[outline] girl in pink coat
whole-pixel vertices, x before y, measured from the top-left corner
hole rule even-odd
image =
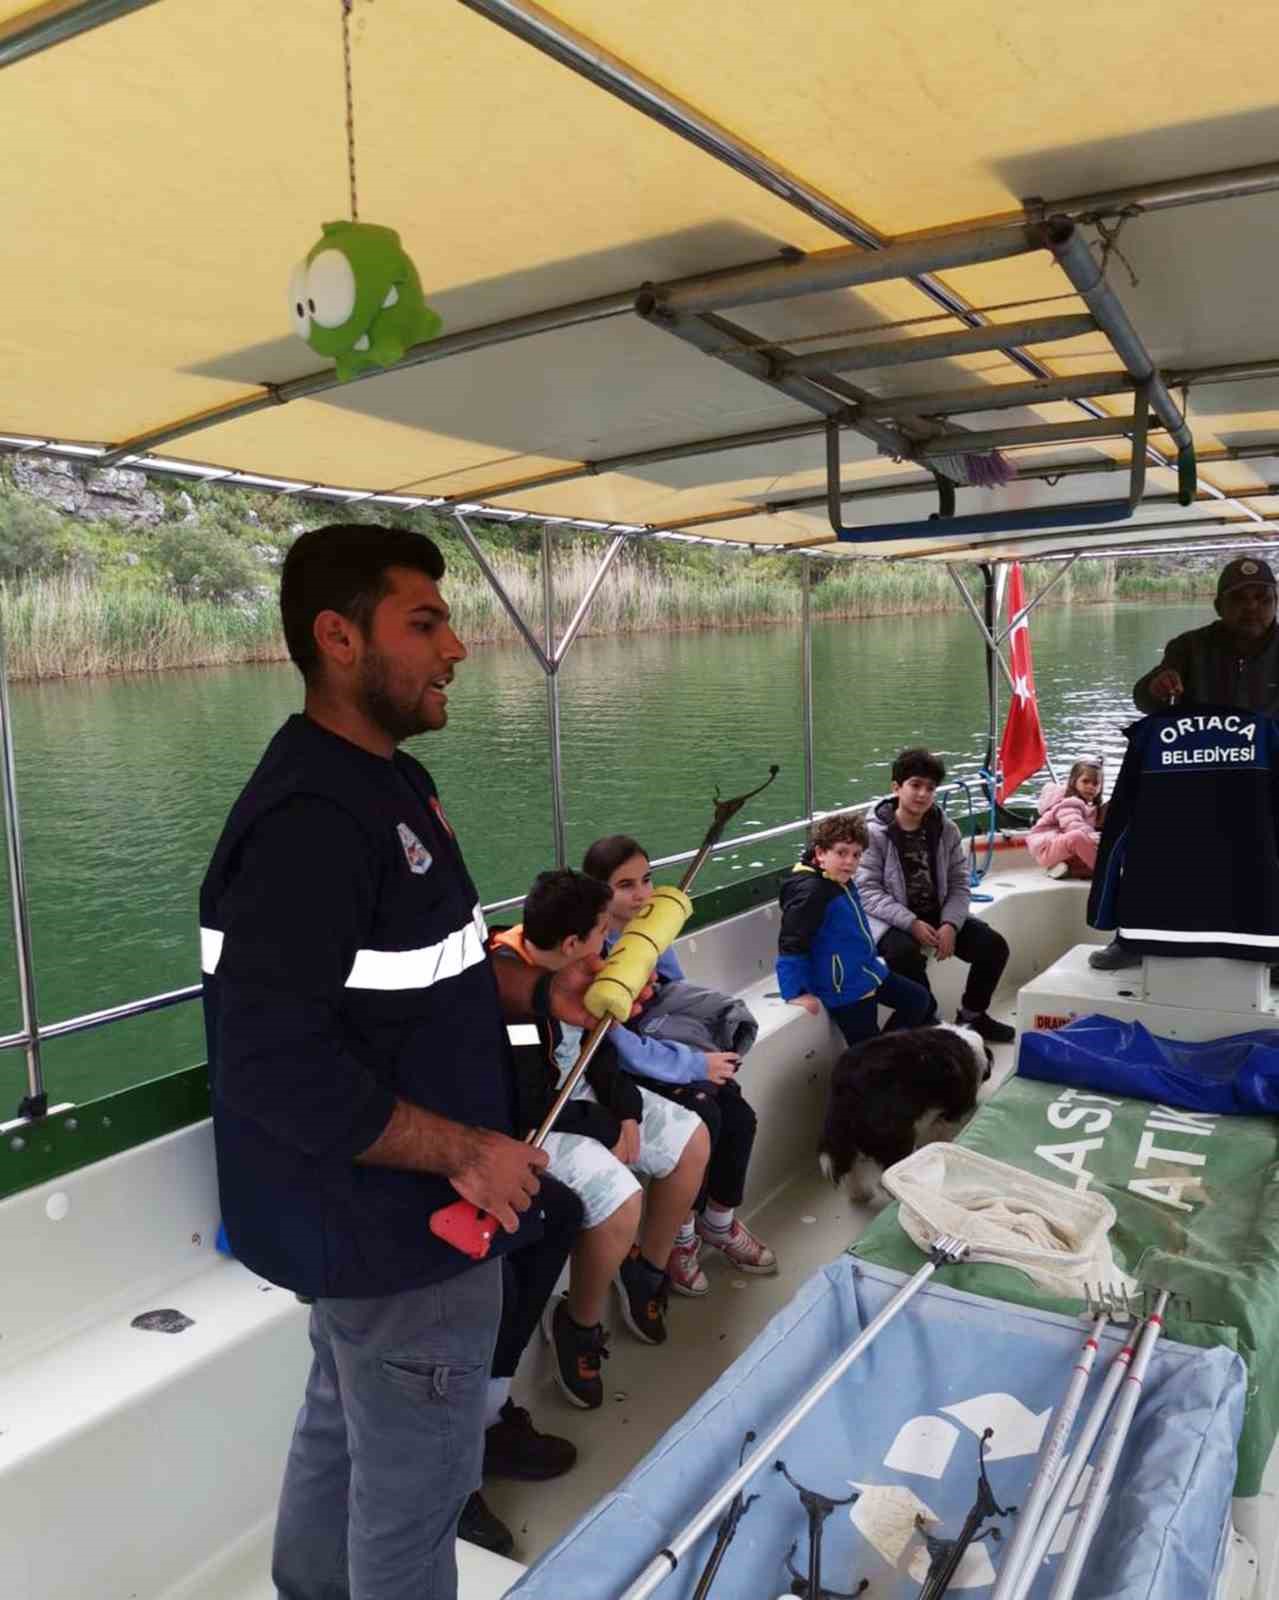
[[[1036,862],[1054,878],[1069,877],[1091,879],[1095,867],[1100,833],[1102,776],[1101,761],[1087,756],[1072,765],[1066,784],[1050,783],[1043,790],[1038,800],[1039,819],[1027,835],[1027,847]]]

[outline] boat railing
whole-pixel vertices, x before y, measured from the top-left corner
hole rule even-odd
[[[199,983],[97,1010],[60,1021],[0,1036],[0,1050],[27,1049],[35,1042],[44,1042],[89,1031],[198,999],[203,991]],[[809,828],[813,821],[828,813],[819,811],[808,817],[723,840],[713,847],[712,854],[720,855],[791,835]],[[651,866],[657,869],[683,864],[695,857],[696,848],[652,859]],[[524,895],[519,895],[485,903],[482,908],[486,916],[522,906]],[[836,810],[853,814],[866,814],[883,798],[877,796]],[[957,779],[942,786],[938,792],[942,797],[967,792],[964,779]]]

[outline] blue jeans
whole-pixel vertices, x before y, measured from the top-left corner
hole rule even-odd
[[[486,1394],[502,1303],[502,1261],[490,1260],[440,1283],[390,1296],[364,1299],[323,1298],[312,1306],[310,1329],[314,1360],[288,1458],[276,1530],[272,1573],[280,1600],[454,1600],[457,1589],[455,1534],[460,1511],[481,1482]]]
[[[891,1008],[894,1014],[884,1031],[927,1025],[935,1021],[937,1013],[934,999],[929,988],[891,972],[877,992],[854,1004],[831,1009],[830,1014],[851,1047],[879,1033],[877,1011],[880,1005]]]

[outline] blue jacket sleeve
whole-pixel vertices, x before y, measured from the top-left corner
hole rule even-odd
[[[261,1125],[283,1143],[312,1155],[354,1159],[378,1138],[392,1113],[395,1096],[358,1057],[337,1016],[342,990],[372,918],[376,868],[362,833],[340,808],[324,800],[299,797],[265,816],[249,834],[233,881],[219,907],[223,941],[217,971],[215,1094],[237,1113]]]
[[[634,1074],[673,1084],[681,1084],[703,1080],[706,1076],[704,1052],[684,1044],[641,1035],[620,1024],[612,1029],[609,1036],[618,1057],[625,1069]]]
[[[803,994],[812,992],[812,982],[810,964],[807,954],[779,954],[776,960],[775,969],[782,998],[788,1002]]]

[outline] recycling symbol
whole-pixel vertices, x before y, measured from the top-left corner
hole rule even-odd
[[[914,1417],[902,1425],[883,1459],[885,1469],[938,1483],[946,1474],[961,1439],[961,1428],[976,1440],[988,1427],[994,1431],[984,1457],[988,1463],[1021,1457],[1032,1458],[1038,1453],[1051,1415],[1051,1408],[1033,1414],[1013,1394],[986,1393],[941,1409],[941,1415],[927,1414]],[[848,1481],[861,1493],[849,1512],[852,1524],[886,1563],[922,1587],[928,1573],[929,1559],[916,1519],[937,1524],[939,1514],[907,1485]],[[986,1540],[970,1544],[951,1582],[952,1589],[975,1589],[994,1584],[995,1572]],[[1071,1506],[1056,1532],[1048,1554],[1058,1554],[1065,1548],[1091,1472],[1086,1470],[1072,1496]],[[975,1478],[975,1452],[960,1451],[964,1467]]]

